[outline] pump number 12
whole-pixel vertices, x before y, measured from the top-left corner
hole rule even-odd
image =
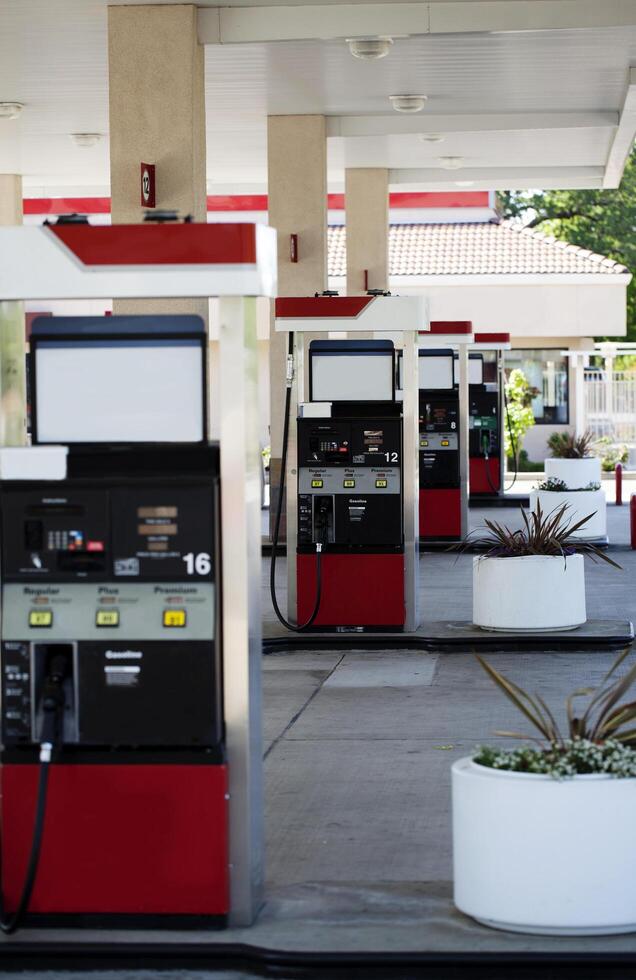
[[[391,463],[395,463],[399,462],[399,455],[397,451],[387,452],[384,453],[386,461]]]
[[[202,576],[209,574],[211,567],[211,558],[209,553],[202,552],[197,554],[191,553],[186,554],[182,558],[186,565],[186,570],[188,575],[192,575],[196,574]]]

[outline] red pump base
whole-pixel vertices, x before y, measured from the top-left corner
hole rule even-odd
[[[225,765],[67,764],[51,763],[40,865],[27,914],[44,924],[61,925],[79,917],[89,925],[92,916],[122,920],[120,925],[140,925],[146,917],[214,917],[217,927],[228,911],[227,773]],[[24,879],[33,831],[39,764],[5,764],[0,771],[2,834],[2,888],[6,912],[11,913],[17,906]]]
[[[501,475],[500,460],[496,458],[473,457],[469,458],[469,491],[471,495],[478,494],[495,496],[500,492],[501,484]]]
[[[458,489],[420,489],[419,500],[419,528],[420,540],[459,540],[461,536],[461,493]]]
[[[319,613],[313,625],[322,628],[352,627],[385,628],[390,629],[403,628],[405,619],[404,572],[404,554],[340,554],[327,552],[322,555],[322,598]],[[297,621],[302,624],[309,619],[314,607],[316,592],[316,554],[298,554],[297,556]]]

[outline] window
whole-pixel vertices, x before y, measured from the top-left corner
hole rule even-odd
[[[515,349],[505,352],[505,372],[507,378],[511,370],[516,368],[522,371],[536,393],[531,403],[536,424],[569,424],[568,371],[567,358],[560,353],[560,349],[553,349]]]

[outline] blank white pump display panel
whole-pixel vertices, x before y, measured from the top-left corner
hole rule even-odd
[[[443,390],[452,389],[454,385],[453,352],[447,354],[424,354],[419,357],[419,390]]]
[[[336,352],[315,352],[310,349],[311,365],[311,400],[323,402],[356,401],[392,401],[394,397],[394,353],[392,349],[385,352],[367,353],[353,350],[350,354],[343,350]]]
[[[200,442],[205,438],[204,369],[204,347],[198,337],[99,337],[62,339],[46,336],[38,339],[35,345],[34,388],[36,436],[39,443],[63,443]]]

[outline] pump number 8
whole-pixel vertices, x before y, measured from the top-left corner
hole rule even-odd
[[[196,574],[202,576],[209,574],[211,567],[211,558],[209,553],[188,553],[181,558],[186,564],[186,570],[188,575]]]

